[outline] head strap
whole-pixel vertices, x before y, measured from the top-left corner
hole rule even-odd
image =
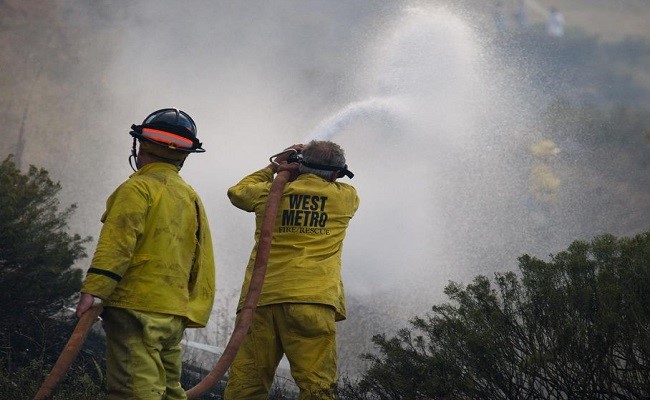
[[[337,171],[339,178],[346,176],[351,179],[355,175],[347,169],[347,165],[340,167],[310,163],[306,162],[303,159],[299,162],[306,167],[320,170],[333,171]]]

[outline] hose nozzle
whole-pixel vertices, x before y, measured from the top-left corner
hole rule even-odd
[[[276,165],[280,165],[279,164],[276,160],[279,156],[284,155],[288,153],[293,153],[288,156],[287,161],[288,162],[290,163],[295,162],[300,162],[300,158],[298,150],[297,150],[293,148],[288,148],[277,154],[272,155],[269,159],[270,162]]]

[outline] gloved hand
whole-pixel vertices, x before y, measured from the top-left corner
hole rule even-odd
[[[79,318],[89,309],[96,303],[101,301],[101,299],[97,298],[90,294],[86,293],[81,293],[81,294],[76,310],[76,316]]]

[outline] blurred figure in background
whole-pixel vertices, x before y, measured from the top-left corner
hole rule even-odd
[[[529,147],[535,159],[535,163],[531,171],[530,178],[530,191],[538,203],[545,204],[552,204],[556,201],[561,182],[557,177],[551,168],[551,160],[561,151],[552,140],[543,140]]]
[[[517,23],[518,28],[522,31],[528,29],[528,19],[526,5],[526,0],[519,0],[517,8],[515,14],[515,19]]]
[[[564,34],[565,22],[563,14],[555,7],[551,7],[546,23],[546,32],[548,36],[555,37],[562,37]]]
[[[505,10],[504,2],[499,0],[496,4],[494,14],[495,25],[497,30],[501,32],[507,30],[507,22]]]

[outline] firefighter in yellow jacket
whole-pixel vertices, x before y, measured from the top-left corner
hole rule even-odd
[[[293,376],[300,390],[300,399],[331,399],[337,378],[336,330],[334,323],[346,317],[343,285],[341,277],[341,258],[343,242],[349,222],[358,208],[359,200],[355,189],[349,184],[336,182],[337,178],[352,175],[347,169],[343,150],[337,144],[327,141],[313,141],[305,145],[292,146],[299,154],[297,158],[299,175],[285,187],[273,235],[265,280],[251,327],[233,363],[225,392],[224,399],[266,399],[272,384],[276,369],[283,355],[287,356]],[[256,243],[259,238],[266,200],[278,165],[272,164],[245,177],[227,192],[233,205],[256,215]],[[242,308],[255,262],[257,244],[252,252],[245,276],[238,311]],[[289,152],[275,158],[281,168],[285,167]]]
[[[198,195],[178,174],[188,153],[204,151],[196,136],[196,126],[189,115],[177,109],[161,109],[149,115],[141,125],[132,125],[133,147],[129,161],[134,160],[138,170],[116,189],[107,201],[106,210],[102,218],[103,225],[93,259],[82,286],[76,316],[81,316],[96,300],[104,303],[103,324],[106,333],[107,383],[108,399],[186,399],[185,392],[180,384],[181,366],[181,340],[186,327],[205,327],[212,308],[215,291],[215,270],[211,237],[205,210]],[[140,144],[136,153],[136,141]]]

